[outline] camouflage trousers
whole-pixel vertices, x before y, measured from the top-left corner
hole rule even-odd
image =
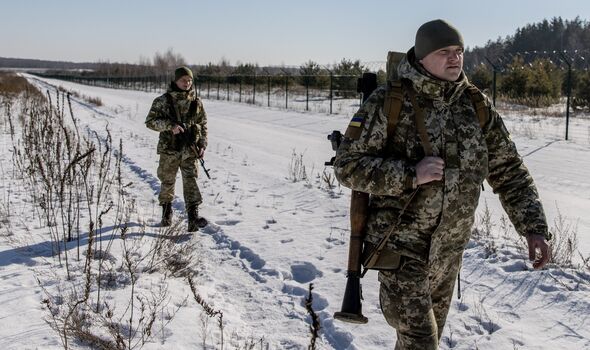
[[[396,350],[437,350],[440,338],[442,334],[449,309],[455,283],[462,259],[462,252],[446,259],[442,259],[441,263],[436,266],[429,266],[417,260],[403,257],[399,269],[392,271],[383,271],[379,272],[380,290],[380,302],[382,311],[388,323],[396,329],[397,337]]]
[[[192,205],[198,205],[202,203],[202,197],[196,181],[198,174],[198,168],[197,164],[198,160],[195,155],[185,151],[181,152],[177,152],[170,154],[161,152],[157,171],[157,175],[161,183],[160,192],[158,197],[160,204],[167,203],[171,203],[174,197],[176,176],[180,167],[183,185],[183,194],[186,208]]]

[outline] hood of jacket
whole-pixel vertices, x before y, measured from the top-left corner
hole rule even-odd
[[[463,94],[465,90],[470,84],[463,70],[456,81],[447,81],[436,78],[431,74],[416,60],[413,48],[408,51],[406,56],[402,59],[398,67],[398,75],[401,79],[405,79],[411,81],[413,87],[418,94],[424,98],[432,101],[433,105],[436,109],[442,109],[447,107],[452,104]]]
[[[169,86],[166,93],[170,93],[175,100],[177,101],[181,101],[185,100],[188,101],[192,101],[196,100],[196,91],[193,84],[189,89],[190,90],[182,90],[177,86],[175,82],[172,81]]]

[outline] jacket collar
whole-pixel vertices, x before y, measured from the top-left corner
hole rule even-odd
[[[402,60],[398,67],[398,76],[402,79],[406,79],[411,81],[413,87],[420,96],[433,102],[434,107],[438,109],[447,107],[455,102],[463,93],[470,83],[463,71],[461,73],[457,81],[452,82],[439,79],[429,73],[416,61],[413,47]]]
[[[183,100],[193,101],[196,100],[196,91],[193,84],[189,90],[187,90],[187,91],[179,89],[177,85],[172,81],[169,86],[166,93],[170,93],[174,99],[178,101]]]

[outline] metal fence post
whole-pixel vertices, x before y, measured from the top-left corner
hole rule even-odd
[[[267,77],[267,106],[270,107],[270,94],[271,86],[270,88],[271,82],[271,78],[269,74]]]
[[[568,140],[569,132],[569,111],[570,107],[571,85],[571,64],[565,55],[564,52],[560,52],[560,54],[564,60],[568,67],[567,84],[567,89],[566,110],[566,121],[565,134],[565,138],[566,142]]]
[[[309,111],[309,105],[308,107],[309,103],[309,79],[306,79],[306,111]]]
[[[493,98],[493,104],[495,107],[496,103],[496,93],[497,87],[496,83],[497,79],[497,67],[487,58],[489,57],[485,57],[485,58],[493,68],[493,80],[492,84]]]
[[[330,74],[330,82],[329,87],[330,85],[329,95],[330,105],[329,114],[332,114],[333,100],[333,75],[331,71]]]
[[[253,81],[253,100],[252,104],[255,105],[256,103],[255,104],[256,94],[256,74],[254,74]]]
[[[285,76],[285,109],[288,109],[288,77],[290,76],[286,75]]]

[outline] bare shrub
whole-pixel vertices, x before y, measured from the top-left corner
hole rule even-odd
[[[575,254],[578,250],[578,242],[577,223],[572,223],[567,217],[563,216],[559,208],[556,203],[557,211],[557,216],[554,220],[554,225],[549,229],[553,236],[553,239],[551,243],[551,263],[561,267],[573,267],[573,263],[572,260]]]
[[[288,170],[288,179],[293,182],[297,182],[302,181],[307,179],[306,167],[303,161],[303,153],[297,154],[293,148],[291,159]]]
[[[494,236],[493,235],[493,229],[495,226],[490,209],[486,200],[484,208],[483,213],[477,216],[476,224],[473,230],[473,235],[476,241],[478,241],[483,244],[485,255],[485,259],[497,255],[497,248]]]
[[[83,99],[89,103],[90,103],[96,106],[103,106],[103,103],[101,98],[99,97],[94,97],[83,95]]]
[[[195,284],[192,276],[188,276],[187,281],[189,285],[195,301],[201,306],[208,317],[212,318],[217,317],[218,322],[218,326],[220,333],[220,349],[223,350],[224,344],[224,333],[223,312],[220,310],[216,310],[208,304],[202,296],[197,292]]]
[[[169,240],[170,244],[163,244],[159,261],[155,262],[145,242],[145,226],[139,226],[139,235],[129,234],[129,218],[134,209],[134,200],[129,200],[128,185],[122,182],[121,165],[124,149],[120,140],[118,151],[114,148],[109,129],[103,138],[95,132],[89,135],[81,134],[71,108],[70,94],[56,87],[54,96],[49,90],[46,97],[41,94],[20,94],[10,99],[19,98],[18,120],[22,132],[18,136],[14,131],[16,126],[11,124],[15,168],[22,176],[23,187],[33,198],[33,208],[39,212],[40,224],[46,227],[51,238],[53,253],[59,265],[65,267],[66,279],[62,280],[56,270],[51,293],[39,279],[38,281],[46,296],[43,302],[48,311],[46,320],[59,336],[65,349],[69,349],[73,340],[97,349],[138,349],[152,339],[154,325],[159,323],[163,329],[177,312],[167,312],[171,298],[168,293],[167,278],[194,272],[193,254],[197,254],[196,244],[185,244],[181,239]],[[150,282],[150,288],[138,288],[142,274],[150,261],[163,273],[159,283]],[[104,293],[116,293],[125,295],[122,308],[117,309],[107,302]],[[84,257],[80,261],[80,226],[86,226],[88,234]],[[78,242],[78,259],[68,259],[74,239]],[[113,220],[108,232],[103,231],[107,220]],[[121,249],[113,249],[115,242],[121,243]]]
[[[479,239],[487,238],[491,238],[493,229],[495,225],[492,218],[491,212],[487,203],[487,200],[485,203],[483,213],[477,216],[477,220],[474,233],[476,238]]]

